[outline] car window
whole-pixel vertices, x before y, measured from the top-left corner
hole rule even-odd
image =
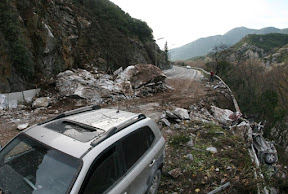
[[[76,176],[82,164],[81,160],[75,158],[59,151],[46,146],[27,136],[23,135],[20,135],[1,150],[0,157],[0,189],[5,193],[47,193],[48,191],[51,193],[63,193],[67,192]]]
[[[122,143],[124,155],[124,157],[126,164],[126,169],[129,170],[144,154],[151,146],[155,138],[154,134],[149,127],[143,127],[133,132],[123,139]]]
[[[114,147],[111,147],[107,150],[99,157],[94,165],[90,175],[89,176],[89,180],[85,189],[84,193],[87,194],[95,194],[102,193],[109,189],[115,182],[117,182],[120,177],[124,174],[123,170],[119,156],[119,152],[117,151],[116,146],[112,146]]]

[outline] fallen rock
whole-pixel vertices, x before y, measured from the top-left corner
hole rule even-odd
[[[217,149],[215,147],[211,146],[211,147],[206,148],[206,151],[210,151],[212,153],[217,153]]]
[[[165,111],[165,117],[168,119],[179,119],[179,117],[172,112],[168,111]]]
[[[126,80],[130,81],[133,88],[135,88],[135,89],[147,84],[152,83],[156,83],[160,81],[164,81],[166,77],[162,71],[157,67],[155,65],[149,64],[138,64],[136,65],[127,67],[121,74],[118,79]]]
[[[72,70],[67,70],[67,71],[60,73],[57,75],[56,86],[61,96],[76,96],[84,99],[96,101],[101,101],[101,95],[100,97],[101,87],[93,75],[89,72],[85,70],[75,70],[75,72],[71,71]],[[99,80],[100,84],[104,80]],[[107,89],[107,88],[102,88],[102,90]],[[107,86],[108,87],[108,83]]]
[[[115,81],[115,90],[121,91],[127,96],[132,96],[134,95],[140,97],[146,96],[152,93],[156,93],[167,89],[166,85],[164,81],[166,77],[162,71],[157,67],[151,64],[138,64],[134,66],[129,66],[122,72],[118,75]]]
[[[249,146],[250,145],[251,145],[253,141],[252,134],[252,129],[249,123],[248,123],[244,121],[241,122],[241,123],[235,126],[233,126],[231,127],[231,131],[236,135],[244,139],[245,139]]]
[[[188,142],[187,141],[187,146],[192,147],[194,146],[194,142],[192,136]]]
[[[188,154],[187,156],[186,154],[186,158],[187,158],[192,161],[194,160],[192,159],[194,159],[192,154]]]
[[[50,102],[50,98],[48,97],[40,97],[42,98],[38,98],[32,103],[32,107],[34,108],[37,108],[48,107]]]
[[[27,128],[29,125],[28,123],[23,123],[25,124],[21,124],[17,126],[17,128],[20,132],[21,131]]]
[[[113,89],[114,91],[115,92],[124,94],[126,97],[132,97],[134,96],[134,92],[130,81],[123,79],[125,80],[120,79],[116,79],[115,82]]]
[[[230,126],[232,121],[229,117],[229,116],[234,113],[232,111],[227,109],[223,109],[213,106],[211,106],[211,110],[214,117],[214,119],[215,119],[221,123],[226,125],[229,126]]]
[[[168,174],[172,176],[172,177],[176,179],[177,178],[181,175],[182,175],[181,170],[180,168],[175,168],[177,169],[174,169],[168,172]]]
[[[212,121],[213,120],[213,116],[211,114],[206,108],[201,105],[201,102],[200,105],[192,105],[189,107],[190,111],[190,116],[189,114],[190,120],[199,121],[206,123],[208,123]]]
[[[160,122],[161,120],[161,124],[162,123],[167,126],[169,127],[171,124],[166,118],[161,118]]]
[[[104,98],[107,101],[115,99],[119,96],[130,99],[139,96],[141,97],[166,90],[166,85],[164,81],[166,77],[159,68],[153,65],[137,65],[135,66],[128,66],[124,71],[120,68],[114,72],[114,76],[118,76],[114,81],[112,76],[105,74],[101,74],[97,72],[94,74],[82,69],[72,70],[74,71],[68,70],[57,75],[56,86],[61,96],[77,97],[88,100],[95,101],[98,103],[104,102]]]
[[[184,120],[189,120],[190,118],[188,112],[188,110],[181,108],[177,108],[173,111],[171,112],[179,118],[179,119]]]
[[[123,67],[120,67],[120,68],[113,72],[114,77],[115,76],[119,76],[118,75],[123,72]]]

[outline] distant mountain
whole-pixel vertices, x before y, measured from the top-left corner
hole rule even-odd
[[[169,50],[170,55],[172,61],[179,60],[186,60],[192,58],[196,56],[202,56],[207,54],[216,46],[222,44],[224,44],[228,46],[232,46],[233,45],[249,34],[262,34],[277,33],[288,34],[288,28],[282,29],[271,27],[264,28],[259,30],[255,29],[251,29],[244,27],[239,27],[233,29],[229,31],[223,35],[209,36],[211,37],[201,38],[196,40],[183,46]]]

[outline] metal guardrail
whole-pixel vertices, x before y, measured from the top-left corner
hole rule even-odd
[[[264,177],[264,176],[260,168],[260,163],[252,143],[250,147],[248,150],[250,157],[253,163],[255,163],[256,167],[254,167],[254,174],[256,180],[258,177],[259,176],[263,181]],[[233,94],[231,89],[229,87],[219,76],[215,75],[215,77],[221,81],[228,89],[232,98],[235,108],[236,111],[241,114],[241,111],[238,104],[236,99]],[[264,187],[259,183],[257,183],[258,193],[270,194],[266,187],[265,185]],[[201,71],[206,74],[209,75],[210,75],[210,73],[201,68],[195,67],[191,67],[194,69]],[[221,187],[211,192],[217,191],[216,192],[221,191],[218,189],[222,189],[222,187]],[[229,184],[227,182],[226,184],[222,186],[229,186]]]
[[[230,88],[218,75],[213,75],[218,79],[226,86],[230,93],[231,97],[233,101],[233,103],[235,107],[236,112],[240,113],[241,115],[241,111],[238,104],[236,99],[233,94],[232,90]],[[195,69],[203,72],[204,73],[208,75],[210,75],[210,73],[205,70],[201,68],[196,67],[192,67],[190,68]]]

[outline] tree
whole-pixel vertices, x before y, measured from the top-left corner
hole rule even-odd
[[[169,59],[168,46],[167,40],[164,46],[165,60],[168,64]]]
[[[215,70],[215,74],[219,74],[221,70],[221,65],[225,64],[222,62],[226,62],[228,61],[227,58],[230,54],[230,50],[227,45],[223,44],[221,44],[219,45],[214,47],[213,50],[207,55],[211,57],[211,62],[207,65],[214,70]]]

